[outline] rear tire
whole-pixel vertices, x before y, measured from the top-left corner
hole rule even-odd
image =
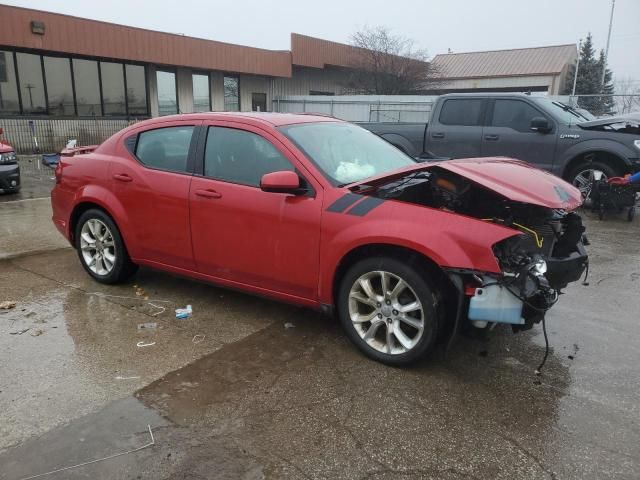
[[[392,366],[402,366],[415,362],[432,351],[438,334],[438,307],[433,288],[427,278],[427,273],[394,258],[386,257],[373,257],[356,262],[344,275],[340,283],[337,299],[337,311],[343,327],[349,338],[364,354],[373,359]]]
[[[138,267],[131,261],[118,228],[109,215],[98,209],[90,209],[83,213],[78,220],[75,231],[75,245],[81,264],[90,276],[100,283],[115,284],[125,281],[135,273]]]

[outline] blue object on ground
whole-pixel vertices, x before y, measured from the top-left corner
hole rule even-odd
[[[61,156],[57,153],[54,154],[43,154],[42,157],[42,163],[47,166],[52,167],[56,166],[59,162]]]

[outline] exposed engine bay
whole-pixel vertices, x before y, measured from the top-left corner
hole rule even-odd
[[[378,187],[373,194],[382,198],[412,203],[456,213],[501,225],[519,231],[522,235],[516,235],[494,245],[493,250],[502,271],[502,275],[468,271],[457,271],[463,282],[465,293],[469,300],[468,317],[476,328],[487,328],[499,323],[510,323],[514,331],[529,329],[543,319],[546,312],[557,300],[563,289],[570,283],[579,280],[588,267],[588,257],[583,245],[587,243],[581,218],[577,213],[513,201],[498,193],[446,169],[435,165],[427,171],[414,172]],[[560,197],[563,193],[561,187],[557,192]]]

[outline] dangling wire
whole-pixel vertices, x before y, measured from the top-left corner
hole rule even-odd
[[[537,375],[541,375],[542,371],[543,368],[546,362],[549,352],[549,342],[546,329],[546,321],[544,317],[542,319],[543,333],[545,341],[545,353],[542,361],[535,371],[536,376]]]

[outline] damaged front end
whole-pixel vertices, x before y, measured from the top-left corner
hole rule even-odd
[[[467,291],[471,293],[468,316],[475,327],[486,328],[491,322],[502,323],[511,323],[514,331],[526,330],[542,320],[546,312],[554,305],[562,291],[568,284],[579,280],[588,268],[588,257],[584,246],[586,239],[580,216],[576,213],[553,210],[546,217],[534,217],[527,219],[512,220],[506,225],[518,230],[522,233],[495,244],[493,249],[502,271],[502,275],[493,275],[475,276],[475,289],[472,281],[467,283]],[[503,223],[502,219],[494,220]],[[501,315],[495,314],[501,311]]]
[[[482,329],[490,329],[498,323],[510,323],[514,331],[526,330],[542,320],[567,285],[580,279],[588,267],[588,257],[584,247],[587,242],[580,216],[573,211],[582,201],[579,191],[562,180],[513,160],[497,159],[488,161],[467,160],[438,163],[418,172],[412,172],[376,187],[369,194],[439,209],[513,229],[514,235],[493,245],[493,253],[500,268],[500,273],[480,271],[462,268],[447,268],[448,274],[460,293],[458,321],[467,317],[470,321],[463,324]],[[474,232],[470,225],[470,236]]]

